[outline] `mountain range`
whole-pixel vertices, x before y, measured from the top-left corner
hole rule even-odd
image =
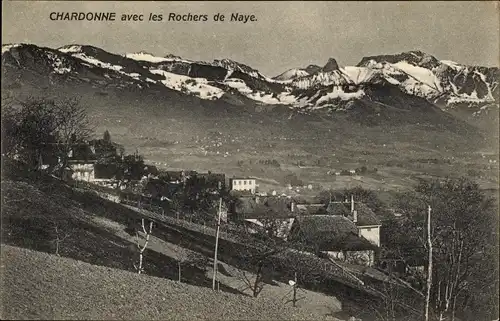
[[[340,66],[334,58],[330,58],[324,66],[310,65],[303,68],[290,69],[275,77],[270,77],[247,65],[228,59],[215,60],[211,62],[195,61],[171,55],[161,57],[145,52],[117,54],[89,45],[69,45],[54,49],[28,44],[8,44],[2,46],[2,64],[5,76],[12,75],[11,84],[21,81],[16,74],[19,69],[27,69],[49,79],[50,83],[72,82],[77,83],[84,82],[107,89],[124,89],[138,91],[176,91],[185,96],[232,105],[243,105],[261,108],[280,106],[297,113],[312,113],[331,114],[335,112],[369,108],[384,109],[388,106],[402,110],[432,105],[448,111],[459,110],[475,115],[491,110],[497,111],[499,99],[499,67],[468,66],[447,60],[442,60],[420,51],[410,51],[397,54],[365,57],[355,66]]]
[[[271,77],[250,66],[228,59],[209,61],[195,61],[173,55],[158,56],[145,52],[117,54],[90,45],[69,45],[58,48],[50,48],[29,44],[2,45],[2,98],[50,97],[54,98],[75,97],[86,107],[96,136],[108,130],[115,142],[125,145],[127,152],[140,151],[148,161],[163,168],[221,172],[231,175],[258,177],[265,188],[281,188],[289,175],[294,174],[304,181],[328,188],[339,188],[361,184],[367,188],[394,190],[405,189],[421,175],[447,176],[474,170],[485,179],[484,186],[497,185],[496,174],[487,172],[491,166],[484,150],[498,154],[498,68],[464,65],[436,58],[417,50],[399,54],[365,57],[355,66],[341,66],[333,57],[322,66],[314,65],[288,70],[276,76]],[[334,179],[328,173],[362,167],[379,168],[361,181],[347,177]],[[277,168],[266,164],[281,164]]]

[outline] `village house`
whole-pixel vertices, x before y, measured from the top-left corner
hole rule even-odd
[[[248,191],[252,194],[256,193],[257,184],[255,178],[240,178],[234,177],[229,180],[229,184],[230,190],[241,191]]]
[[[326,255],[334,259],[360,265],[373,266],[375,262],[375,255],[378,248],[368,240],[359,235],[357,226],[351,220],[344,216],[324,214],[325,215],[318,215],[298,216],[294,221],[290,230],[289,240],[300,242],[309,247],[310,251],[318,255]]]
[[[321,203],[317,204],[296,204],[294,200],[288,198],[272,197],[262,197],[255,196],[238,198],[237,206],[232,210],[232,220],[243,222],[249,231],[253,232],[273,230],[277,237],[290,241],[302,242],[318,255],[327,255],[335,259],[357,264],[373,266],[380,246],[380,231],[381,223],[373,212],[366,205],[351,198],[351,201]]]
[[[256,233],[259,231],[274,232],[276,237],[292,241],[303,241],[319,254],[325,254],[333,258],[353,263],[371,266],[375,264],[375,257],[380,245],[380,231],[381,223],[373,212],[366,205],[351,198],[351,201],[313,204],[296,204],[294,200],[288,198],[274,197],[240,197],[231,211],[231,219],[244,224],[250,232]]]
[[[381,222],[372,210],[365,204],[361,202],[355,202],[355,201],[352,195],[350,201],[338,202],[330,202],[327,207],[327,213],[334,215],[343,216],[349,219],[357,227],[358,235],[366,239],[376,246],[380,248],[380,232]]]
[[[290,229],[296,215],[293,211],[293,203],[289,198],[260,196],[252,197],[239,197],[231,209],[229,219],[244,225],[250,233],[264,232],[273,237],[281,238],[286,240]]]
[[[105,185],[120,179],[123,177],[123,169],[118,165],[116,152],[117,144],[106,143],[101,140],[92,140],[92,141],[75,144],[71,146],[68,150],[66,167],[63,171],[63,179],[72,179],[76,181],[83,181]],[[39,158],[39,169],[59,168],[62,164],[60,154],[63,149],[61,144],[48,144],[42,151]],[[157,175],[159,170],[154,166],[146,165],[140,172],[153,175]],[[136,175],[133,179],[140,180],[141,178]]]
[[[89,145],[85,143],[78,144],[74,144],[68,151],[66,168],[63,169],[63,178],[66,179],[71,178],[75,180],[89,181],[93,181],[95,177],[94,166],[96,158]],[[64,149],[59,144],[53,143],[55,144],[47,144],[41,152],[39,158],[38,167],[43,170],[60,168],[62,166],[61,153]]]

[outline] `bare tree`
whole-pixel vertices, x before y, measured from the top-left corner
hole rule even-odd
[[[240,268],[238,273],[238,277],[244,284],[243,288],[251,290],[254,297],[258,296],[264,288],[266,281],[270,281],[273,272],[279,270],[281,274],[285,274],[291,277],[296,277],[298,283],[304,283],[312,284],[316,282],[320,282],[323,276],[325,260],[318,257],[315,254],[303,252],[309,248],[302,241],[299,237],[288,242],[277,236],[283,236],[283,220],[273,220],[263,220],[264,224],[263,228],[253,234],[247,232],[243,234],[245,247],[241,248],[238,254],[240,261]]]
[[[428,259],[427,280],[426,284],[427,290],[426,298],[425,315],[425,321],[429,321],[429,311],[431,295],[432,281],[432,252],[433,250],[432,245],[431,214],[431,208],[429,204],[428,208],[427,223],[427,243]]]
[[[490,248],[498,245],[498,234],[494,229],[498,224],[495,205],[491,199],[485,196],[477,184],[465,178],[436,181],[423,181],[416,189],[416,193],[402,199],[403,203],[401,208],[406,218],[399,233],[403,235],[402,240],[414,241],[428,252],[427,264],[429,268],[427,294],[429,302],[424,305],[427,318],[432,319],[434,315],[441,320],[448,318],[454,320],[457,313],[478,317],[479,313],[487,318],[496,314],[495,309],[491,310],[488,297],[495,296],[495,290],[487,285],[498,284],[498,267],[494,263],[497,259]],[[423,209],[430,205],[432,208],[432,215],[429,220],[429,210],[425,216]],[[496,277],[485,272],[491,270],[496,271]],[[478,298],[472,307],[471,297]],[[477,274],[480,270],[487,280]],[[487,289],[492,292],[487,295],[483,292]],[[427,228],[421,228],[427,224]]]
[[[149,223],[149,230],[146,230],[145,224],[145,220],[143,219],[142,218],[141,224],[142,232],[144,233],[145,237],[145,241],[143,246],[140,245],[139,231],[136,231],[136,237],[137,247],[139,251],[139,261],[138,265],[134,264],[134,268],[137,270],[138,274],[140,274],[144,271],[143,266],[143,253],[145,250],[148,244],[152,231],[153,226],[153,222],[151,220]]]
[[[184,266],[191,263],[194,264],[198,263],[199,258],[195,252],[189,250],[190,242],[185,241],[181,238],[178,243],[173,249],[175,253],[175,257],[177,261],[178,271],[178,281],[182,283],[182,266]]]
[[[261,292],[264,287],[263,276],[262,265],[258,265],[256,271],[255,276],[252,277],[249,272],[242,269],[238,269],[236,276],[239,280],[243,282],[243,286],[238,289],[242,291],[249,290],[252,292],[253,297],[257,297]]]
[[[61,243],[68,238],[71,234],[67,231],[63,231],[60,227],[57,222],[53,221],[52,221],[55,234],[55,240],[54,238],[53,242],[55,245],[55,255],[60,256],[59,252]]]
[[[276,261],[276,255],[284,251],[288,248],[284,241],[280,242],[274,239],[270,238],[264,233],[258,236],[247,234],[245,232],[244,239],[245,239],[244,244],[237,254],[239,261],[239,269],[237,276],[244,284],[242,290],[251,290],[253,296],[257,297],[261,292],[264,287],[265,281],[265,275],[274,269],[274,264]],[[255,275],[252,278],[251,274]]]

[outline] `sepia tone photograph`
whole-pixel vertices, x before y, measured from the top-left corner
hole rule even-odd
[[[1,320],[250,320],[415,321],[499,321],[499,201],[500,7],[498,1],[282,1],[2,1],[0,313]]]

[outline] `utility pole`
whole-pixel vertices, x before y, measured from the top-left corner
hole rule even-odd
[[[432,206],[428,205],[427,222],[427,238],[428,258],[427,281],[427,293],[426,297],[425,316],[425,321],[429,321],[429,315],[430,297],[432,282],[432,250],[431,227],[431,207]]]
[[[221,197],[219,203],[218,218],[216,234],[216,239],[214,255],[213,275],[213,289],[215,292],[216,285],[217,265],[217,261],[218,243],[219,235],[221,218],[222,206],[222,199]]]

